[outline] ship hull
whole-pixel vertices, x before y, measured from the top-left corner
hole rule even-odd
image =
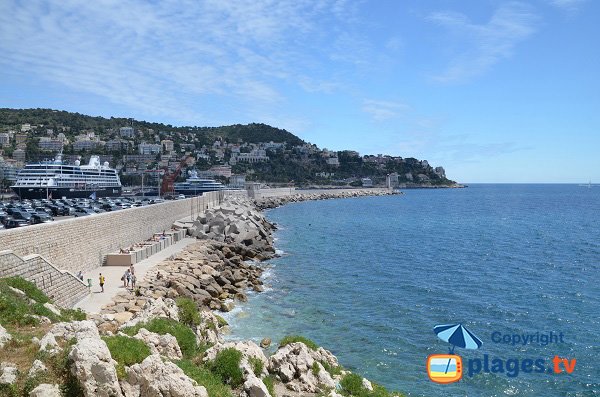
[[[63,197],[68,198],[89,198],[95,193],[97,198],[104,197],[117,197],[122,195],[122,188],[120,187],[100,188],[96,190],[81,190],[65,188],[54,188],[26,187],[13,187],[13,191],[22,199],[47,199],[45,198],[59,199]]]

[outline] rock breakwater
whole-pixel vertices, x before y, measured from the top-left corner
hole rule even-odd
[[[333,190],[330,192],[299,193],[291,195],[274,197],[269,197],[258,199],[253,202],[256,207],[261,210],[275,208],[290,203],[297,202],[332,199],[351,198],[373,196],[384,196],[388,195],[403,194],[400,192],[384,189],[378,190],[372,190],[360,189],[349,191],[347,190],[339,191]]]

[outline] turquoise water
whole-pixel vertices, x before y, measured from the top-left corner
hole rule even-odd
[[[250,301],[229,314],[235,338],[260,339],[267,336],[276,341],[286,334],[302,334],[331,350],[345,366],[389,388],[415,396],[600,396],[600,189],[566,185],[475,185],[465,189],[439,190],[407,190],[403,196],[376,197],[296,203],[268,211],[268,217],[279,224],[276,245],[285,255],[270,262],[265,281],[270,287],[265,293],[251,295]],[[543,358],[549,368],[555,355],[578,360],[572,374],[523,373],[510,378],[507,373],[465,374],[460,382],[450,385],[438,385],[428,379],[426,365],[427,355],[448,353],[448,344],[437,338],[432,329],[436,324],[462,323],[484,342],[479,350],[456,349],[468,370],[468,360],[492,358],[526,360]],[[513,345],[492,342],[492,334],[546,334],[563,333],[564,343]]]

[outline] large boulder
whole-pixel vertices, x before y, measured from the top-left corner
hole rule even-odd
[[[39,352],[45,352],[51,355],[55,355],[62,350],[58,344],[56,340],[55,336],[52,332],[48,332],[40,341],[40,345]]]
[[[222,342],[222,335],[219,331],[221,327],[218,319],[212,312],[207,310],[200,311],[201,323],[196,327],[196,334],[198,343],[205,344],[209,344],[213,345],[218,344]]]
[[[176,338],[170,334],[161,335],[156,333],[151,332],[142,327],[134,337],[135,338],[144,341],[148,346],[152,354],[159,354],[173,360],[180,360],[182,357],[182,353]]]
[[[29,397],[61,397],[62,395],[59,385],[55,384],[41,384],[36,387],[29,393]]]
[[[138,323],[142,323],[157,317],[170,318],[179,321],[178,308],[174,300],[169,298],[158,298],[148,300],[141,310],[133,316],[133,318],[125,323],[122,327],[128,327],[137,325]]]
[[[47,371],[47,367],[44,365],[42,361],[36,359],[33,363],[28,373],[29,378],[30,377],[34,377],[38,374],[43,373]]]
[[[5,344],[12,339],[12,337],[5,328],[0,325],[0,347],[1,349],[4,345]]]
[[[335,382],[325,369],[321,363],[327,358],[321,353],[308,348],[304,343],[298,342],[289,344],[278,349],[276,353],[269,358],[269,371],[277,376],[285,384],[288,389],[298,392],[309,392],[314,393],[327,388],[335,387]],[[316,366],[318,370],[314,371],[312,366]]]
[[[122,382],[123,390],[126,397],[208,397],[208,393],[204,387],[199,385],[193,380],[185,375],[181,369],[176,365],[170,362],[163,362],[157,353],[148,357],[138,364],[126,368],[127,376],[127,380]]]
[[[271,397],[271,396],[262,380],[257,377],[253,375],[249,375],[247,379],[243,385],[243,391],[247,397]]]
[[[4,362],[0,364],[0,384],[12,384],[16,382],[18,374],[18,369],[16,365],[8,362]]]
[[[54,325],[50,332],[57,337],[67,340],[74,338],[78,340],[86,338],[99,338],[99,333],[95,322],[91,320],[83,320],[85,321],[62,322]]]
[[[96,396],[101,397],[120,397],[122,394],[118,381],[115,367],[116,363],[112,358],[109,350],[105,342],[99,338],[81,338],[73,347],[68,357],[72,361],[71,372],[77,379],[82,388],[86,397]]]

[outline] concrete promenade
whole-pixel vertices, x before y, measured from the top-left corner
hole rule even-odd
[[[105,305],[111,302],[113,297],[119,292],[124,290],[123,283],[120,279],[128,268],[127,266],[101,266],[84,273],[84,283],[88,278],[92,279],[92,283],[91,294],[75,305],[75,308],[79,308],[89,313],[100,313],[100,309]],[[198,241],[198,239],[186,237],[175,244],[135,264],[134,269],[138,284],[143,280],[148,270],[152,269],[155,265],[175,254],[181,252],[184,248],[193,243]],[[104,288],[104,293],[100,293],[99,278],[99,272],[105,276],[106,280]]]

